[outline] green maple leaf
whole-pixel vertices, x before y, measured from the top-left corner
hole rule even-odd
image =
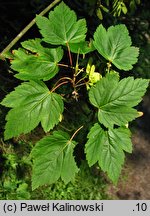
[[[124,151],[131,153],[132,151],[132,144],[130,138],[131,134],[128,128],[121,127],[117,129],[109,129],[108,131],[104,131],[98,123],[96,123],[91,129],[88,135],[88,140],[85,146],[85,150],[86,156],[89,166],[90,166],[94,165],[97,161],[102,170],[107,173],[110,179],[115,183],[117,183],[119,176],[121,172],[122,166],[124,162]]]
[[[7,107],[11,107],[12,108],[8,113],[6,117],[7,122],[5,128],[5,139],[8,139],[19,135],[22,133],[27,133],[34,129],[41,121],[41,124],[45,132],[47,132],[52,129],[55,125],[59,123],[64,107],[63,102],[61,96],[55,93],[50,92],[46,85],[43,82],[39,81],[37,82],[33,81],[29,81],[31,82],[22,83],[20,86],[16,87],[15,91],[14,91],[7,95],[1,103],[3,105]]]
[[[125,25],[121,24],[119,25],[109,27],[107,31],[106,30],[102,25],[99,26],[94,34],[94,42],[93,42],[95,47],[102,56],[112,63],[118,68],[124,70],[129,70],[133,68],[133,66],[131,66],[137,62],[137,58],[139,54],[139,49],[135,47],[131,46],[131,39],[129,35],[128,31]]]
[[[76,144],[76,142],[71,140],[68,134],[62,131],[56,131],[51,135],[46,137],[39,141],[33,149],[32,151],[33,163],[32,187],[34,189],[45,184],[50,184],[56,182],[61,176],[61,178],[66,184],[70,181],[74,179],[75,175],[78,171],[78,170],[73,154],[73,150]]]
[[[49,13],[49,19],[45,17],[39,16],[36,17],[36,22],[39,28],[45,42],[56,45],[65,45],[71,43],[79,43],[84,41],[86,36],[87,29],[86,27],[86,23],[85,19],[81,19],[77,21],[77,17],[74,11],[73,11],[63,2],[61,2],[54,10]]]
[[[113,127],[114,124],[121,126],[126,124],[130,121],[131,121],[137,117],[139,117],[139,114],[136,109],[132,108],[135,106],[142,100],[142,96],[143,96],[149,83],[149,80],[143,79],[135,79],[132,77],[125,78],[119,81],[118,76],[117,74],[109,74],[105,77],[104,77],[99,81],[90,89],[89,93],[89,97],[90,101],[94,106],[98,108],[98,117],[99,121],[107,127]]]
[[[61,47],[55,48],[46,48],[41,45],[41,41],[40,39],[36,39],[34,40],[29,40],[22,43],[22,46],[26,49],[19,48],[18,50],[14,50],[13,60],[11,62],[11,68],[19,73],[14,76],[18,78],[18,79],[25,80],[41,80],[41,79],[45,81],[50,79],[54,77],[58,72],[59,71],[58,62],[62,59],[63,55],[63,51]]]

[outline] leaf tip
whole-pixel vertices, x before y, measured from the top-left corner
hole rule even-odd
[[[144,115],[144,113],[140,111],[138,112],[139,116],[140,117]]]

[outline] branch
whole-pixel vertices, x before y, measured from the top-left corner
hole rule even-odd
[[[12,40],[8,46],[6,46],[6,47],[0,54],[0,59],[6,58],[5,57],[5,53],[9,51],[20,39],[36,22],[36,18],[34,18],[19,34]],[[39,15],[43,16],[45,14],[53,7],[62,0],[56,0],[54,1],[39,14]]]

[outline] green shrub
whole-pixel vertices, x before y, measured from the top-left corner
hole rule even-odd
[[[60,177],[65,184],[74,181],[76,174],[80,171],[76,163],[85,157],[90,167],[96,164],[100,167],[102,171],[107,173],[108,177],[116,184],[121,172],[125,157],[125,152],[132,153],[131,133],[127,124],[143,114],[135,109],[145,93],[149,83],[149,80],[139,78],[135,79],[131,76],[122,79],[121,72],[131,70],[138,59],[139,49],[133,46],[126,26],[122,24],[112,26],[107,29],[101,24],[97,27],[92,39],[87,40],[87,28],[85,19],[77,20],[76,14],[65,3],[61,2],[54,10],[49,13],[49,18],[37,16],[36,21],[38,27],[42,35],[42,39],[38,38],[29,40],[22,42],[22,48],[13,51],[11,55],[7,56],[11,61],[11,68],[17,72],[14,76],[23,82],[4,98],[1,105],[11,108],[6,117],[6,123],[4,135],[5,140],[30,132],[40,124],[46,134],[47,133],[45,137],[36,143],[32,150],[31,155],[33,160],[32,185],[33,190],[41,186],[55,183]],[[68,127],[70,118],[74,119],[75,113],[69,108],[75,104],[83,111],[78,113],[79,123],[84,112],[86,118],[92,119],[87,126],[88,121],[77,127],[76,122]],[[83,131],[84,136],[84,140],[78,139],[75,140],[75,136]],[[18,190],[26,189],[26,185],[23,183]],[[78,148],[82,150],[83,155],[80,159]],[[97,64],[94,63],[96,56],[98,56]]]

